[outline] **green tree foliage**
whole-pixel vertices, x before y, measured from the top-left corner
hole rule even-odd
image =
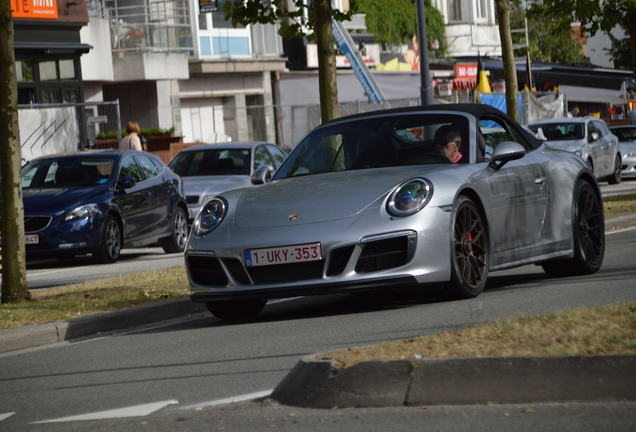
[[[306,33],[310,33],[317,46],[321,118],[323,122],[330,120],[339,116],[339,110],[336,79],[335,52],[331,24],[332,18],[338,21],[349,20],[350,13],[344,13],[332,8],[330,0],[313,0],[311,5],[306,5],[304,0],[228,0],[222,5],[226,14],[225,19],[231,21],[233,26],[255,24],[280,24],[279,34],[286,38],[304,37]]]
[[[556,18],[558,28],[562,29],[569,28],[573,21],[581,22],[581,27],[586,34],[593,35],[600,30],[608,34],[615,26],[620,25],[629,30],[629,47],[632,60],[632,72],[636,78],[636,31],[632,31],[636,26],[636,0],[545,0],[540,4],[533,5],[530,13],[539,15],[548,14]]]
[[[588,61],[583,52],[582,47],[576,40],[577,35],[570,27],[564,28],[558,28],[560,20],[556,18],[549,12],[542,10],[538,10],[533,13],[528,15],[528,29],[530,58],[535,61],[558,63],[584,63]],[[524,28],[524,18],[526,14],[522,6],[522,0],[515,0],[512,2],[511,26],[516,29],[520,29]]]
[[[367,31],[374,35],[376,42],[388,45],[397,45],[407,42],[412,36],[417,34],[417,20],[416,5],[413,0],[351,0],[351,8],[353,13],[362,13],[366,15],[366,21]],[[442,14],[432,4],[431,0],[425,0],[425,14],[428,42],[438,40],[439,46],[438,50],[430,50],[431,56],[439,58],[447,56],[447,45],[445,37],[445,28]]]

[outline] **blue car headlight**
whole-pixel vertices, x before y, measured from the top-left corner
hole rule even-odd
[[[220,225],[227,212],[227,202],[222,197],[214,197],[203,206],[196,216],[194,223],[195,227],[195,233],[200,236],[204,235],[210,232]]]
[[[387,211],[391,216],[403,217],[411,215],[421,210],[431,199],[433,192],[433,185],[427,179],[421,178],[414,178],[406,181],[399,185],[390,195],[386,207]]]
[[[90,218],[102,214],[97,204],[89,204],[87,205],[79,206],[72,210],[67,213],[64,218],[64,222],[69,222],[86,218]]]

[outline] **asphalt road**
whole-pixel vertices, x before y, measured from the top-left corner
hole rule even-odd
[[[53,260],[30,262],[27,267],[27,278],[29,289],[37,289],[82,282],[88,280],[113,277],[142,270],[160,269],[175,266],[183,265],[183,259],[182,254],[165,254],[160,247],[152,248],[124,249],[120,260],[113,264],[94,264],[89,256],[76,258],[71,260]],[[617,185],[610,185],[606,183],[601,183],[602,194],[606,196],[636,192],[636,179],[628,179]]]
[[[245,430],[266,424],[267,428],[292,430],[294,421],[305,426],[301,430],[399,430],[395,425],[416,426],[429,412],[433,430],[466,430],[473,422],[477,430],[530,430],[515,426],[535,424],[534,430],[545,430],[545,422],[573,419],[565,430],[635,430],[634,404],[597,404],[588,409],[579,405],[505,408],[493,407],[489,410],[442,411],[438,409],[408,408],[393,410],[330,410],[324,416],[313,411],[252,403],[236,408],[216,408],[217,400],[244,395],[247,399],[269,393],[302,355],[438,332],[459,326],[518,315],[537,315],[568,308],[608,304],[636,299],[634,280],[636,276],[636,229],[631,229],[608,235],[605,264],[599,273],[585,277],[548,279],[536,265],[492,274],[486,291],[477,299],[446,302],[401,297],[355,296],[344,295],[313,298],[298,298],[273,302],[255,322],[231,325],[222,323],[207,314],[141,329],[23,352],[0,355],[0,430],[137,430],[144,427],[149,430]],[[128,420],[116,419],[86,420],[106,415],[123,416],[122,412],[93,413],[123,408],[136,415],[146,411],[149,416]],[[464,415],[468,422],[463,427],[443,416]],[[78,421],[63,418],[87,414]],[[245,410],[247,417],[236,414],[236,410]],[[55,423],[31,424],[40,421]]]

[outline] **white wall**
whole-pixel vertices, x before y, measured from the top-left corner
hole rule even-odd
[[[18,116],[22,158],[29,160],[39,156],[50,154],[77,151],[79,142],[79,131],[74,107],[61,107],[59,108],[27,109],[19,109]]]
[[[89,44],[93,47],[88,53],[81,56],[82,77],[84,81],[113,81],[113,71],[111,41],[110,30],[108,21],[102,18],[90,17],[89,23],[80,29],[80,38],[82,43]]]

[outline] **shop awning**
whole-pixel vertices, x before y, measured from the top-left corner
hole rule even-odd
[[[34,51],[46,54],[81,54],[88,53],[92,48],[92,46],[88,44],[76,43],[53,43],[31,42],[20,42],[16,41],[13,48],[17,51]]]
[[[598,103],[621,104],[626,103],[626,93],[624,88],[617,90],[600,88],[584,87],[564,85],[559,85],[559,91],[565,94],[568,102],[593,102]]]

